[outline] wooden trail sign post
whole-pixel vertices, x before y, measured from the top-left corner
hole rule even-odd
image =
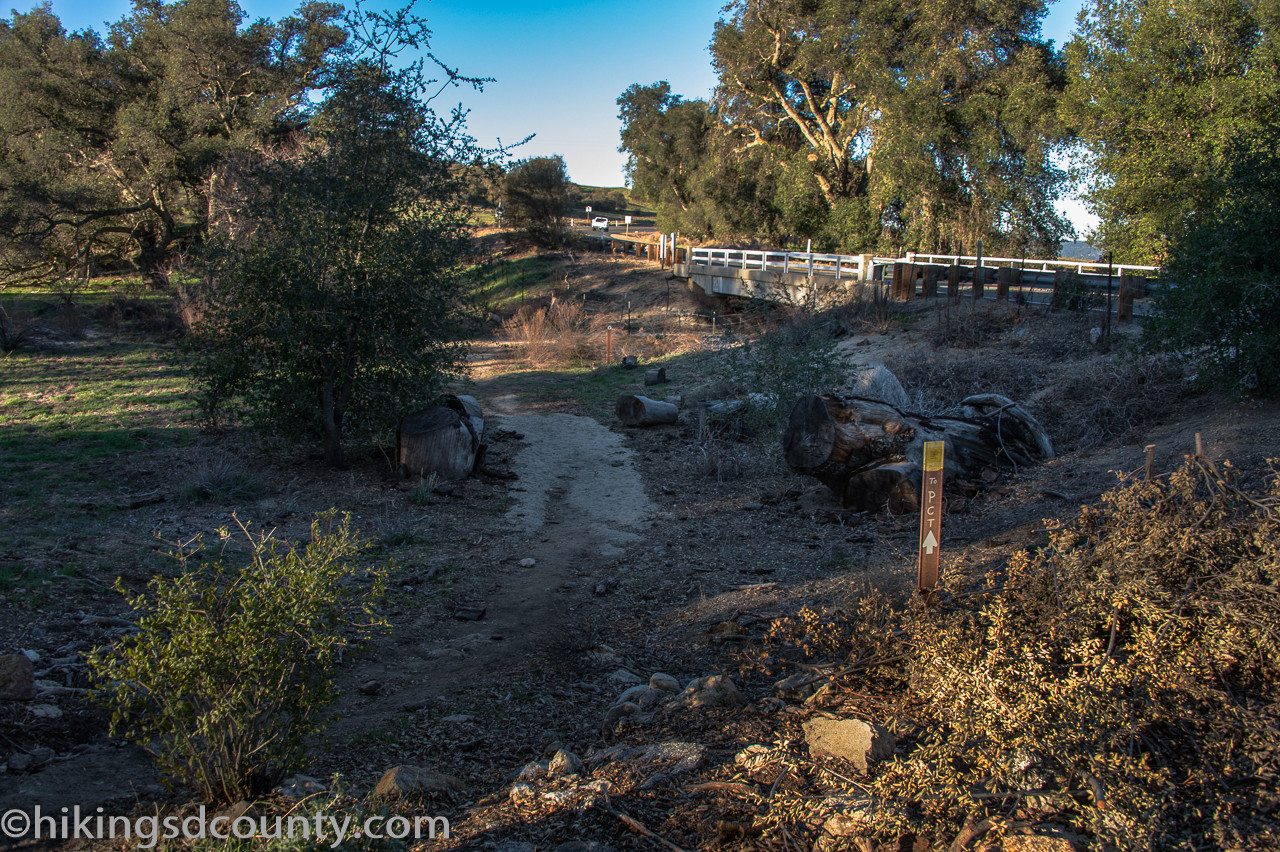
[[[939,578],[940,526],[942,511],[943,467],[945,442],[925,442],[923,449],[924,458],[922,482],[921,523],[918,562],[918,588],[922,594],[928,595],[935,589]]]

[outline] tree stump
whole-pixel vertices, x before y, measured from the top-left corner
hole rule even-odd
[[[900,513],[918,511],[924,442],[944,441],[946,477],[979,475],[987,468],[1018,468],[1053,458],[1053,449],[1043,427],[1027,412],[1008,399],[994,395],[971,397],[963,402],[965,418],[913,416],[883,402],[857,397],[827,394],[803,396],[792,409],[783,438],[785,458],[792,469],[819,479],[841,498],[844,505],[854,509]]]
[[[400,422],[397,434],[397,461],[401,475],[424,477],[433,474],[444,480],[462,480],[472,473],[483,453],[484,420],[478,402],[471,396],[455,396],[448,399],[444,405],[434,406],[405,416]]]
[[[665,367],[647,369],[644,375],[644,386],[652,386],[668,382]]]
[[[617,416],[625,426],[645,426],[675,424],[678,418],[678,408],[673,404],[659,401],[638,395],[624,395],[619,398],[617,405]]]

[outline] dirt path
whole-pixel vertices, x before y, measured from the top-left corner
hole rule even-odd
[[[453,616],[442,618],[438,606],[395,620],[393,648],[362,665],[360,678],[384,685],[378,698],[343,710],[337,734],[365,729],[389,712],[528,670],[539,657],[574,633],[598,600],[592,592],[607,570],[647,530],[656,507],[650,502],[631,450],[623,446],[622,437],[589,417],[561,413],[543,414],[525,413],[517,397],[509,394],[486,400],[487,429],[514,432],[522,446],[510,465],[518,478],[510,490],[514,501],[489,536],[477,535],[476,557],[501,551],[497,567],[487,571],[470,569],[451,589]]]

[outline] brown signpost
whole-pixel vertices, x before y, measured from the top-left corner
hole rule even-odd
[[[944,454],[944,442],[925,442],[922,487],[920,540],[918,563],[918,586],[921,593],[927,595],[936,588],[939,574]]]

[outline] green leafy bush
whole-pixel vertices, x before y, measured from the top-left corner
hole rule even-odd
[[[813,319],[807,311],[797,311],[794,316],[780,327],[725,351],[721,376],[724,391],[732,395],[742,405],[721,406],[721,415],[713,411],[711,419],[729,420],[736,426],[735,431],[765,443],[776,443],[791,408],[799,397],[808,393],[829,391],[846,381],[851,364],[836,347],[828,326]]]
[[[1193,222],[1187,235],[1175,242],[1156,297],[1156,314],[1144,323],[1144,342],[1150,350],[1170,351],[1199,366],[1202,384],[1269,395],[1280,393],[1280,325],[1275,322],[1280,310],[1280,211],[1280,153],[1267,147],[1237,154],[1222,180],[1215,203]]]
[[[304,739],[325,725],[325,707],[335,698],[335,672],[343,651],[383,624],[374,611],[393,563],[363,571],[357,559],[369,545],[350,530],[350,516],[331,510],[315,517],[309,543],[293,545],[238,523],[239,534],[220,530],[222,546],[216,558],[204,559],[200,543],[175,553],[182,569],[176,577],[157,577],[150,582],[150,594],[126,595],[139,616],[138,629],[90,656],[96,696],[112,710],[112,733],[122,733],[153,752],[162,771],[212,801],[233,801],[265,792],[302,759]],[[247,545],[248,563],[235,568],[226,561],[240,544]]]

